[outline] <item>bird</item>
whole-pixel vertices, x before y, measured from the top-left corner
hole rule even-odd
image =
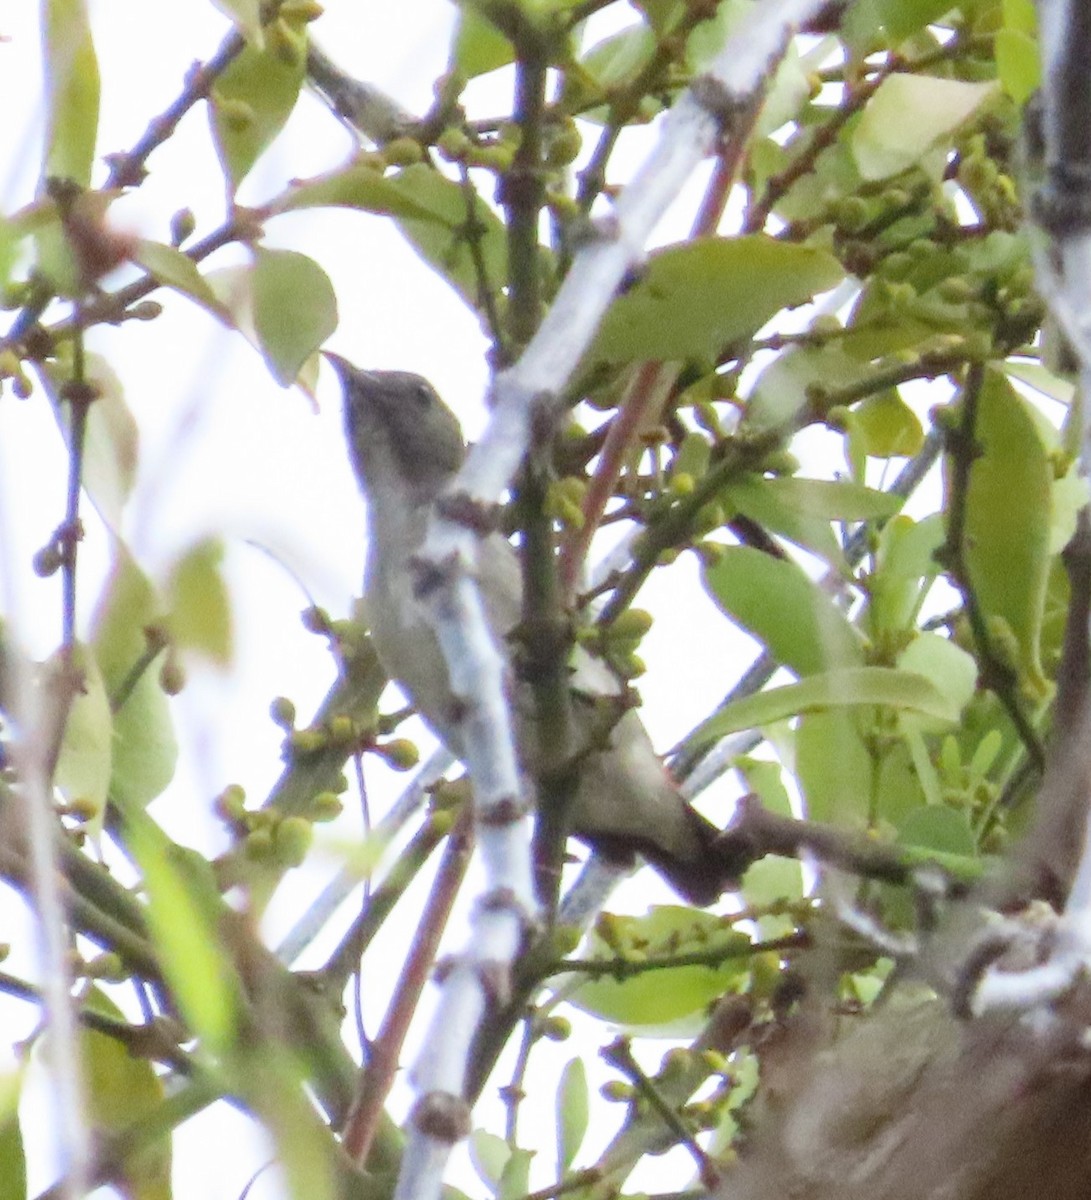
[[[412,561],[423,545],[433,503],[456,476],[467,451],[458,419],[424,377],[407,371],[362,370],[337,354],[325,353],[341,381],[348,455],[364,497],[367,514],[367,545],[364,585],[365,609],[377,655],[388,676],[402,688],[426,724],[457,758],[463,758],[457,704],[440,646],[415,593]],[[577,747],[579,773],[571,809],[572,834],[612,861],[630,861],[637,853],[650,863],[680,897],[693,904],[706,907],[737,883],[737,863],[717,844],[722,832],[685,801],[659,758],[637,712],[620,702],[623,688],[608,665],[577,644],[569,665],[575,722],[584,739]],[[521,574],[515,549],[500,532],[490,532],[480,539],[476,572],[492,634],[511,662],[508,637],[521,620]],[[536,736],[534,699],[529,684],[519,683],[513,690],[514,728],[521,769],[533,781]],[[592,721],[593,697],[617,697],[620,715],[604,740],[600,720]],[[596,725],[594,745],[588,728]]]

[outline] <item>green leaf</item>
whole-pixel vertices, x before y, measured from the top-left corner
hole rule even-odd
[[[435,206],[413,198],[413,190],[418,187],[419,173],[406,170],[389,175],[367,162],[354,162],[344,168],[294,184],[270,206],[272,212],[284,212],[324,206],[346,207],[398,217],[410,217],[424,220],[437,219]],[[465,215],[465,204],[460,211]]]
[[[512,1148],[502,1174],[497,1195],[499,1200],[519,1200],[530,1192],[529,1179],[530,1168],[535,1152],[516,1146]]]
[[[115,535],[120,532],[124,506],[134,486],[138,462],[138,426],[126,403],[120,380],[109,363],[97,354],[89,353],[85,356],[84,379],[96,389],[97,397],[88,409],[84,434],[82,468],[83,486],[102,519]],[[71,411],[69,403],[60,401],[61,386],[71,377],[69,369],[50,366],[42,376],[67,443],[71,446]]]
[[[425,164],[416,164],[401,171],[395,178],[404,197],[423,208],[427,215],[418,218],[410,214],[396,216],[400,229],[421,256],[437,270],[474,310],[479,310],[482,287],[486,285],[495,291],[507,282],[507,233],[505,227],[488,205],[474,192],[471,200],[460,186]],[[552,256],[543,248],[538,248],[544,267],[549,265]],[[483,265],[485,281],[479,277],[477,263],[478,257]],[[477,251],[472,250],[471,237],[476,243]]]
[[[100,77],[85,0],[43,0],[43,36],[45,63],[47,131],[43,178],[55,177],[73,180],[83,186],[89,186],[94,159],[99,111]]]
[[[904,845],[938,852],[945,855],[955,855],[967,858],[975,858],[978,849],[966,812],[943,806],[928,806],[915,809],[901,822],[898,831],[898,840]]]
[[[504,1139],[483,1129],[474,1129],[469,1139],[469,1149],[471,1161],[479,1177],[493,1196],[499,1196],[501,1182],[505,1168],[511,1156],[512,1148]]]
[[[294,109],[305,74],[307,33],[304,23],[291,23],[282,16],[266,28],[264,48],[249,43],[219,77],[209,97],[213,134],[219,158],[230,183],[229,191],[232,195],[258,159],[280,132]]]
[[[71,696],[59,754],[54,774],[54,782],[70,805],[79,804],[95,815],[88,824],[94,833],[100,830],[112,773],[113,727],[111,710],[102,674],[94,657],[84,645],[78,645],[70,651],[58,650],[43,665],[43,685],[52,698]]]
[[[980,451],[972,462],[966,500],[964,547],[970,580],[979,604],[996,637],[1009,630],[1017,648],[1019,668],[1026,683],[1043,696],[1048,688],[1042,669],[1039,643],[1049,571],[1054,474],[1052,458],[1042,440],[1037,416],[1001,373],[989,369],[980,390],[974,439]],[[949,459],[946,465],[948,498],[951,480]]]
[[[471,79],[508,65],[514,60],[515,54],[513,45],[493,24],[471,7],[463,6],[459,10],[458,25],[452,48],[452,69],[464,78]]]
[[[976,83],[896,72],[886,78],[869,101],[852,135],[852,145],[858,167],[865,179],[875,181],[895,175],[917,163],[932,147],[970,118],[985,101],[996,93],[996,83]]]
[[[218,318],[230,324],[230,315],[227,310],[218,300],[192,259],[175,247],[152,241],[140,239],[132,256],[133,260],[141,265],[162,284],[170,287],[191,299]]]
[[[768,689],[733,702],[717,712],[696,730],[689,741],[695,746],[711,743],[731,733],[758,728],[801,714],[826,709],[876,705],[910,713],[918,713],[951,723],[957,721],[960,709],[957,702],[931,680],[916,672],[876,666],[847,667],[809,676],[794,683]]]
[[[772,481],[761,477],[749,476],[731,483],[723,493],[724,502],[740,514],[752,520],[769,532],[786,538],[838,569],[844,569],[844,557],[841,546],[829,521],[788,504],[767,486]]]
[[[293,251],[273,250],[258,246],[254,248],[255,263],[251,279],[254,328],[264,357],[274,378],[284,387],[295,382],[305,362],[323,343],[337,326],[337,306],[335,293],[327,275],[313,259]]]
[[[580,1149],[587,1131],[589,1122],[589,1097],[585,1066],[581,1058],[573,1058],[564,1066],[558,1085],[556,1100],[558,1179],[563,1179],[571,1167]]]
[[[724,547],[714,565],[704,568],[704,584],[718,606],[765,645],[777,661],[801,676],[823,670],[829,667],[855,665],[863,659],[859,634],[826,593],[811,580],[795,562],[773,557],[750,547]]]
[[[169,628],[173,641],[180,647],[197,650],[222,666],[229,665],[232,656],[233,634],[230,603],[222,572],[223,544],[218,538],[207,538],[190,547],[177,561],[172,569],[167,588],[170,606]]]
[[[130,693],[114,714],[112,771],[109,796],[124,810],[140,809],[162,792],[173,776],[178,754],[168,700],[158,682],[159,661],[154,662],[133,682],[132,672],[145,654],[147,646],[144,628],[163,617],[163,607],[150,582],[121,544],[117,544],[113,566],[92,621],[92,645],[110,697],[116,705],[120,689],[127,681],[132,684]]]
[[[127,842],[142,870],[148,897],[148,921],[164,972],[187,1023],[212,1055],[228,1054],[234,1044],[242,988],[218,937],[218,919],[222,903],[211,866],[200,855],[170,843],[147,818],[132,825]]]
[[[1023,105],[1041,84],[1041,61],[1038,44],[1034,37],[1020,31],[1005,28],[998,31],[995,36],[995,54],[998,77],[1006,93],[1018,105]]]
[[[869,630],[876,636],[903,631],[911,626],[920,604],[923,592],[939,572],[939,565],[934,556],[944,540],[942,519],[938,513],[918,523],[900,515],[891,519],[881,531],[875,565],[868,582],[869,603],[866,614]]]
[[[824,520],[849,523],[887,518],[899,511],[904,502],[903,497],[844,480],[829,481],[788,476],[764,480],[764,486],[785,505],[820,517]]]
[[[589,939],[590,958],[611,962],[621,956],[629,960],[696,952],[709,955],[721,951],[724,959],[718,965],[666,967],[645,971],[620,980],[605,977],[585,980],[569,994],[570,1003],[603,1019],[639,1030],[642,1036],[672,1036],[695,1029],[703,1022],[706,1006],[732,988],[737,988],[749,969],[751,941],[746,935],[725,926],[719,917],[684,906],[655,907],[644,918],[610,914]]]
[[[165,1100],[164,1086],[148,1058],[135,1055],[117,1038],[81,1025],[78,1040],[88,1098],[88,1115],[98,1136],[122,1133],[138,1122],[145,1121]],[[169,1133],[165,1133],[137,1153],[126,1155],[124,1162],[125,1194],[137,1200],[171,1200],[171,1144]],[[125,1022],[124,1014],[95,986],[85,1000],[86,1007],[117,1022]]]
[[[897,44],[949,12],[954,6],[951,0],[877,0],[877,15],[887,30],[893,42]]]
[[[591,362],[627,362],[653,359],[713,361],[725,346],[742,337],[751,336],[782,309],[798,305],[835,286],[843,276],[842,266],[825,251],[779,241],[764,234],[734,238],[702,238],[653,253],[639,282],[611,305],[588,355]]]
[[[648,62],[656,48],[655,38],[648,26],[642,23],[636,23],[608,36],[591,47],[580,59],[580,66],[595,82],[598,92],[603,95],[612,89],[626,86]]]
[[[0,1200],[27,1200],[26,1159],[18,1114],[18,1102],[22,1079],[22,1072],[0,1075]]]
[[[902,670],[913,672],[931,680],[938,690],[944,692],[953,708],[960,713],[975,693],[978,680],[977,662],[971,655],[949,639],[936,633],[924,632],[915,637],[897,658],[897,667]],[[949,723],[945,720],[941,720],[941,726]]]
[[[898,456],[909,457],[916,455],[923,446],[924,434],[920,420],[894,388],[868,397],[850,412],[850,436],[859,439],[860,449],[868,456],[886,458]]]
[[[801,717],[796,733],[795,760],[797,780],[804,800],[805,814],[814,820],[825,821],[858,828],[866,823],[874,791],[873,783],[874,765],[871,752],[863,736],[858,715],[850,706],[807,712]],[[808,685],[816,681],[812,679],[803,682]]]

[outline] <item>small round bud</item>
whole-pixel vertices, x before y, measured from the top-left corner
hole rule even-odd
[[[86,823],[95,819],[99,816],[102,810],[100,805],[86,797],[76,797],[69,802],[66,808],[68,814],[82,823]]]
[[[572,1030],[571,1023],[568,1019],[562,1016],[551,1016],[542,1021],[540,1029],[543,1037],[548,1040],[558,1042],[566,1040],[571,1034]]]
[[[397,771],[407,771],[413,769],[419,762],[419,751],[417,747],[410,739],[396,738],[384,743],[380,746],[376,747],[376,751],[382,755],[393,769]]]
[[[717,502],[712,502],[700,508],[694,520],[693,527],[696,534],[702,536],[712,532],[722,526],[725,522],[726,518],[723,506]]]
[[[313,825],[305,818],[298,816],[290,816],[283,819],[276,827],[274,837],[277,858],[284,866],[297,867],[303,862],[313,839]]]
[[[842,333],[844,328],[841,321],[834,313],[819,313],[811,323],[811,332],[816,335],[829,336],[836,336]]]
[[[383,152],[387,162],[393,166],[406,166],[415,165],[423,160],[423,152],[421,146],[415,139],[408,137],[399,137],[385,144],[383,148]]]
[[[150,321],[159,317],[163,311],[162,306],[159,302],[152,300],[144,300],[135,304],[126,310],[126,317],[141,321]]]
[[[561,128],[556,131],[549,142],[546,154],[546,164],[553,167],[563,167],[569,165],[577,158],[582,147],[582,138],[574,121],[568,120]]]
[[[857,233],[865,227],[870,217],[868,205],[861,197],[851,196],[836,201],[831,209],[831,215],[839,228],[850,233]]]
[[[274,845],[272,829],[264,828],[254,830],[247,835],[243,843],[245,856],[253,861],[262,862],[268,862],[273,856]]]
[[[226,127],[232,132],[241,133],[249,129],[255,123],[256,115],[252,106],[246,102],[235,98],[217,98],[214,91],[213,95],[215,106]]]
[[[444,130],[436,143],[437,149],[443,158],[452,162],[459,162],[465,159],[471,148],[472,144],[469,138],[462,130],[453,127]]]
[[[118,981],[126,980],[127,974],[125,964],[119,955],[113,952],[104,952],[89,961],[86,965],[86,975],[90,978]]]
[[[265,27],[266,44],[280,62],[289,67],[298,66],[306,52],[305,36],[281,16]]]
[[[723,558],[725,547],[715,542],[703,541],[698,543],[693,547],[700,558],[702,565],[708,568],[715,567]]]
[[[36,552],[32,560],[33,570],[39,577],[47,578],[53,575],[63,564],[63,556],[55,542],[43,547]]]
[[[634,1096],[632,1085],[620,1080],[612,1080],[604,1084],[600,1090],[605,1100],[617,1102],[630,1102]]]
[[[162,689],[167,695],[177,695],[185,687],[186,677],[184,667],[176,655],[169,652],[159,672],[159,682]]]
[[[294,756],[308,756],[324,750],[328,744],[326,736],[319,730],[312,728],[292,730],[285,742]]]
[[[946,302],[952,304],[960,304],[976,298],[977,290],[969,280],[961,276],[952,276],[942,281],[937,288],[938,295]]]
[[[293,730],[295,724],[296,710],[292,701],[286,697],[278,696],[270,704],[270,717],[277,726],[287,731]]]
[[[670,489],[677,496],[683,497],[692,494],[695,488],[695,481],[692,475],[687,472],[679,472],[672,474],[670,481]]]
[[[341,815],[344,809],[343,802],[337,794],[331,791],[325,791],[317,794],[311,801],[311,815],[313,820],[317,822],[326,822],[334,820]]]
[[[178,210],[170,219],[170,239],[171,245],[178,247],[194,233],[196,226],[196,217],[189,207]]]
[[[326,724],[326,731],[330,745],[343,747],[351,745],[357,740],[357,730],[351,718],[343,714],[337,714]]]
[[[303,611],[301,617],[304,628],[309,632],[324,635],[329,633],[331,626],[329,615],[324,609],[318,606],[311,606]]]
[[[649,632],[653,624],[653,617],[648,611],[638,608],[629,608],[622,612],[612,624],[611,631],[616,635],[635,640],[639,640]]]
[[[219,818],[234,823],[241,820],[245,813],[245,791],[241,785],[235,784],[230,784],[221,791],[214,801],[214,811]]]
[[[289,19],[302,23],[309,23],[317,19],[324,14],[324,7],[315,0],[285,0],[280,9],[281,15]]]

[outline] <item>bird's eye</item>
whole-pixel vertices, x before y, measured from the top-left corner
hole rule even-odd
[[[422,383],[416,386],[413,390],[413,397],[417,407],[423,409],[430,405],[431,399],[430,391],[428,387]]]

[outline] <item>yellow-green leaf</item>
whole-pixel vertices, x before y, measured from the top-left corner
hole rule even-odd
[[[126,402],[121,382],[111,365],[98,354],[87,353],[84,362],[84,379],[95,388],[96,397],[87,410],[82,456],[82,478],[83,484],[98,513],[116,535],[120,532],[124,505],[132,491],[137,471],[139,432],[136,422]],[[49,367],[42,375],[66,440],[71,445],[71,406],[59,398],[62,385],[71,373],[65,369],[63,376],[57,367]]]
[[[135,1056],[119,1039],[81,1025],[79,1043],[88,1098],[88,1116],[97,1135],[117,1134],[147,1117],[164,1101],[164,1088],[149,1059]],[[159,1139],[137,1153],[126,1155],[119,1182],[123,1179],[125,1194],[136,1200],[171,1200],[171,1144],[169,1134],[164,1132]],[[123,1013],[96,987],[84,1003],[96,1012],[120,1022],[124,1021]]]
[[[591,362],[625,362],[652,359],[713,361],[729,343],[743,336],[751,336],[782,309],[802,304],[818,293],[834,287],[843,277],[843,268],[831,254],[815,248],[779,241],[764,234],[732,238],[702,238],[653,253],[639,282],[613,303],[588,354]]]
[[[557,1178],[563,1179],[578,1153],[586,1134],[589,1120],[589,1101],[586,1071],[582,1058],[572,1058],[562,1071],[556,1094],[557,1148],[558,1167]]]
[[[778,662],[800,675],[812,674],[830,667],[853,666],[862,661],[862,645],[859,634],[829,596],[812,581],[794,561],[779,559],[747,546],[725,547],[704,573],[705,586],[720,607],[768,648]]]
[[[654,908],[644,917],[608,915],[609,929],[601,924],[590,940],[590,957],[609,962],[619,957],[638,962],[692,952],[711,955],[711,965],[665,966],[640,972],[622,979],[603,977],[586,980],[568,995],[571,1003],[603,1019],[636,1029],[644,1036],[675,1036],[693,1029],[702,1022],[708,1004],[738,984],[748,969],[751,943],[749,936],[724,926],[720,918],[688,907],[668,905]],[[721,961],[714,961],[717,950],[723,955]]]
[[[94,657],[84,645],[77,645],[70,653],[59,649],[43,666],[43,684],[51,705],[70,697],[62,742],[53,780],[70,805],[79,804],[93,814],[90,825],[100,829],[112,772],[113,735],[112,716],[103,676]]]
[[[256,247],[252,279],[254,328],[264,357],[274,378],[284,387],[295,382],[302,367],[337,327],[337,305],[335,293],[327,275],[312,258],[297,252]]]
[[[740,730],[754,729],[804,713],[826,709],[873,705],[929,716],[948,723],[957,721],[960,710],[959,701],[940,688],[930,679],[916,672],[875,666],[843,668],[809,676],[794,683],[768,689],[730,703],[701,725],[691,736],[692,745],[706,744]]]
[[[1017,648],[1018,668],[1028,684],[1043,695],[1047,685],[1041,666],[1039,641],[1049,573],[1054,477],[1052,457],[1042,439],[1038,416],[999,371],[988,370],[980,390],[974,439],[979,451],[971,463],[965,515],[964,548],[971,583],[978,602],[999,643],[1009,632]],[[951,482],[950,460],[946,464],[948,490]]]
[[[859,440],[859,448],[868,456],[884,458],[899,456],[909,457],[917,454],[923,445],[924,435],[920,420],[893,388],[868,397],[850,412],[849,436]]]
[[[852,147],[859,170],[866,180],[880,180],[897,174],[918,162],[939,140],[951,134],[997,91],[994,82],[976,83],[917,74],[893,73],[884,80],[870,100],[852,134]]]
[[[70,179],[83,186],[89,185],[95,150],[99,110],[100,78],[85,0],[43,0],[47,127],[43,176]]]
[[[210,95],[210,110],[216,147],[233,194],[259,157],[278,135],[294,109],[305,74],[307,36],[305,24],[278,17],[266,28],[263,46],[249,43],[217,80]]]
[[[167,698],[158,682],[159,658],[149,662],[145,628],[164,616],[164,607],[151,584],[121,544],[116,544],[114,564],[92,621],[92,644],[112,703],[116,708],[113,721],[113,754],[110,796],[121,808],[140,808],[159,795],[173,777],[178,751]],[[134,673],[143,662],[145,669],[138,675]]]
[[[148,920],[164,971],[186,1021],[212,1054],[227,1054],[234,1046],[241,985],[218,938],[216,915],[222,902],[210,866],[201,856],[170,843],[146,819],[130,829],[129,845],[143,871],[148,898]]]
[[[199,651],[223,667],[231,661],[233,641],[232,618],[229,597],[222,573],[223,545],[219,539],[209,538],[196,543],[179,558],[172,569],[167,588],[170,608],[169,629],[176,645]]]
[[[230,323],[230,316],[227,310],[218,300],[192,259],[176,248],[162,243],[141,239],[137,243],[133,258],[161,283],[187,296],[220,319]]]

